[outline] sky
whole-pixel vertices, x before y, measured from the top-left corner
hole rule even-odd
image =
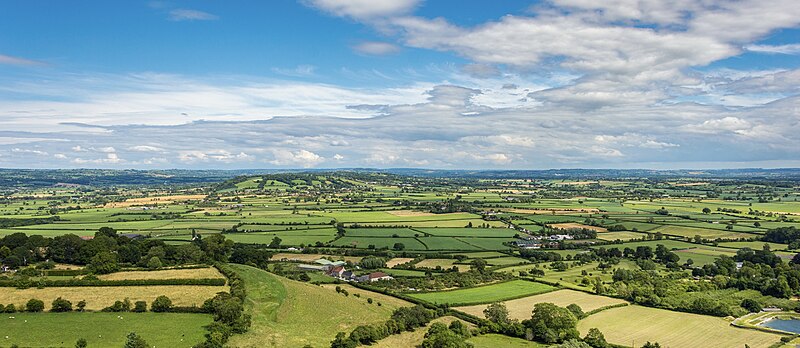
[[[678,169],[683,168],[800,167],[800,9],[795,0],[558,0],[536,1],[421,0],[105,1],[12,0],[0,2],[0,168],[135,168],[139,169],[380,168],[493,169],[602,168]]]

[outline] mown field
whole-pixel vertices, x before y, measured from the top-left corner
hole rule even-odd
[[[626,301],[609,297],[594,295],[583,292],[564,289],[502,302],[506,305],[509,312],[509,318],[520,320],[529,319],[531,318],[533,306],[538,303],[552,303],[562,307],[565,307],[571,304],[576,304],[581,307],[584,312],[589,312],[603,307],[627,303]],[[482,318],[484,317],[483,311],[489,305],[475,305],[471,306],[454,307],[456,310]]]
[[[23,308],[29,299],[38,299],[45,302],[45,308],[49,309],[52,301],[59,296],[72,302],[74,307],[79,301],[83,300],[87,302],[86,310],[99,310],[112,305],[116,301],[128,298],[131,302],[142,300],[148,302],[148,306],[157,297],[163,295],[168,296],[176,306],[201,306],[205,300],[213,297],[216,293],[229,291],[227,286],[161,285],[157,286],[102,286],[80,287],[55,287],[19,289],[13,288],[0,288],[0,304],[14,304],[18,308]]]
[[[15,344],[21,347],[74,347],[77,340],[81,338],[85,339],[90,347],[122,347],[125,343],[127,334],[134,331],[154,347],[172,347],[176,348],[191,347],[204,341],[205,327],[213,321],[212,316],[205,314],[159,313],[73,313],[17,313],[0,319],[0,345],[5,347]]]
[[[742,347],[746,344],[753,348],[766,348],[780,341],[780,335],[753,330],[735,328],[727,321],[721,318],[687,313],[683,313],[632,305],[624,307],[610,309],[590,316],[580,321],[578,325],[579,330],[583,335],[591,328],[597,328],[601,330],[609,342],[622,345],[630,346],[634,345],[639,346],[647,341],[658,342],[664,347],[684,348],[705,347]]]

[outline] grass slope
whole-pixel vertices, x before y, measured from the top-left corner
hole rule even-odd
[[[388,319],[395,305],[387,303],[380,306],[367,304],[365,293],[359,298],[339,294],[332,290],[310,284],[292,281],[249,266],[232,265],[245,281],[248,293],[246,309],[253,317],[253,324],[249,331],[242,335],[233,336],[227,345],[231,347],[302,347],[306,345],[317,347],[326,347],[339,331],[349,332],[357,325],[381,322]]]

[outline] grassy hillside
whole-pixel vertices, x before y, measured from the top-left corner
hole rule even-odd
[[[381,322],[389,318],[393,309],[397,307],[397,303],[385,303],[381,306],[367,303],[367,295],[363,290],[360,299],[352,295],[346,297],[331,289],[285,279],[256,268],[240,265],[233,265],[237,272],[244,278],[248,293],[246,308],[253,317],[253,325],[247,333],[232,337],[228,345],[232,347],[301,347],[305,345],[316,347],[326,347],[339,331],[349,332],[357,325]]]

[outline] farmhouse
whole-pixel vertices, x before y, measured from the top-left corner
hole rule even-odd
[[[338,278],[342,278],[342,277],[346,270],[343,266],[336,266],[329,269],[326,273],[326,274],[332,277]]]

